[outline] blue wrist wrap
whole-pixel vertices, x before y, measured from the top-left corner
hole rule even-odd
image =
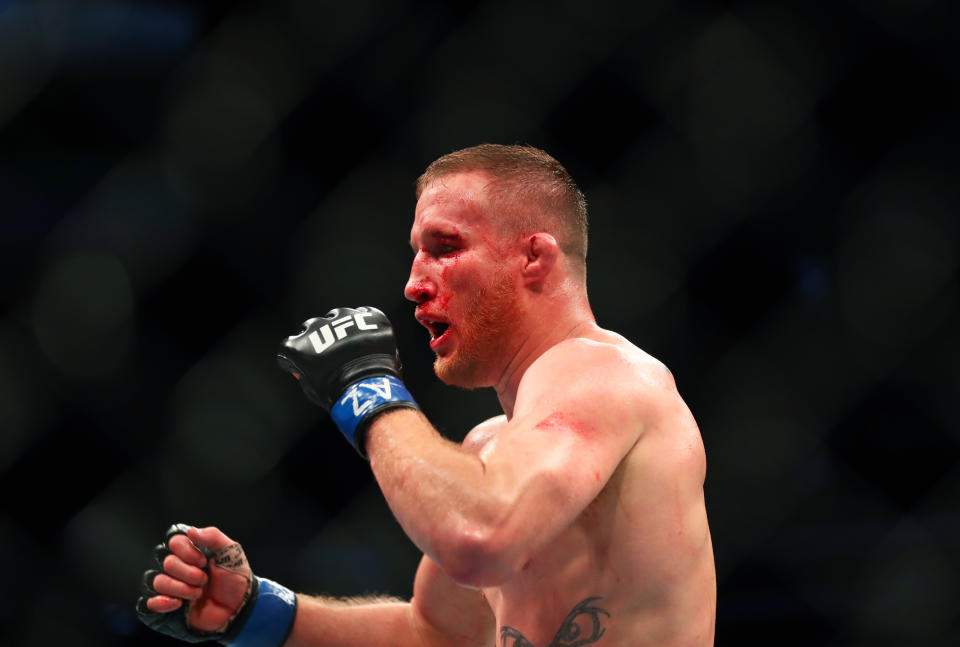
[[[258,578],[259,589],[255,605],[240,632],[233,640],[225,644],[229,647],[278,647],[286,641],[291,631],[296,611],[296,596],[292,591],[268,579]]]
[[[367,418],[378,411],[393,406],[404,406],[420,409],[402,381],[392,376],[379,376],[362,380],[350,385],[331,408],[330,415],[349,442],[363,454],[363,448],[359,446],[356,436],[358,429]]]

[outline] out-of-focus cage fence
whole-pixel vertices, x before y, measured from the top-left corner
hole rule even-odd
[[[409,386],[437,426],[454,440],[497,407],[492,394],[450,390],[433,379],[425,337],[404,300],[414,180],[429,161],[450,150],[486,141],[540,145],[566,164],[591,200],[590,294],[598,320],[667,362],[700,424],[708,454],[707,497],[718,566],[718,646],[761,640],[790,645],[955,645],[960,639],[960,379],[958,375],[958,81],[949,1],[849,0],[834,3],[690,2],[427,2],[282,0],[277,2],[0,2],[0,573],[6,589],[0,609],[0,643],[7,645],[169,645],[136,622],[131,607],[152,546],[171,521],[217,525],[244,543],[256,571],[305,592],[409,594],[418,553],[391,517],[366,466],[273,362],[276,343],[306,318],[337,305],[378,304],[396,323]]]

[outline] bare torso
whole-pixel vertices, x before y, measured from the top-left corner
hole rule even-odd
[[[666,367],[616,334],[600,331],[589,336],[594,341],[617,346],[637,365],[638,378],[663,384],[665,388],[650,392],[650,397],[659,398],[636,441],[599,494],[572,523],[532,556],[511,579],[482,591],[497,620],[496,640],[499,647],[549,647],[596,644],[608,646],[712,646],[715,611],[715,569],[703,493],[705,462],[702,442],[694,419],[678,395]],[[506,423],[503,415],[481,424],[466,437],[464,447],[480,453]]]

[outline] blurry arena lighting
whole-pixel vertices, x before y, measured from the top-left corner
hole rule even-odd
[[[291,566],[309,591],[321,587],[326,595],[339,596],[356,595],[359,587],[372,593],[412,596],[412,575],[422,554],[405,534],[389,510],[381,492],[374,484],[355,493],[352,499],[336,516],[322,524],[309,541],[300,546]]]
[[[957,306],[957,272],[960,265],[960,235],[949,204],[943,197],[950,187],[937,184],[952,181],[918,169],[909,169],[909,161],[903,160],[907,167],[902,170],[884,171],[854,191],[844,212],[845,227],[838,254],[838,278],[845,323],[868,343],[876,344],[878,352],[909,347],[940,327],[955,313]]]
[[[284,117],[300,102],[312,81],[312,73],[298,57],[290,32],[292,28],[288,22],[252,12],[237,11],[214,31],[172,85],[172,100],[164,119],[162,142],[163,165],[172,188],[187,205],[205,215],[223,216],[241,207],[270,188],[282,166],[283,151],[276,131]]]
[[[261,329],[249,322],[227,332],[216,348],[188,371],[177,385],[171,404],[171,432],[164,454],[181,467],[173,478],[203,473],[206,479],[232,484],[251,482],[263,477],[274,467],[303,429],[303,421],[298,419],[298,408],[289,407],[289,400],[297,391],[273,373],[272,355],[262,351],[272,350],[273,343],[262,341],[276,338],[275,330]]]
[[[736,212],[749,208],[768,197],[814,160],[818,136],[808,123],[817,96],[803,78],[793,73],[743,21],[731,15],[725,15],[684,36],[689,39],[688,47],[675,49],[660,62],[657,69],[646,73],[649,89],[665,115],[687,136],[696,153],[699,168],[716,208]]]
[[[192,249],[201,231],[196,215],[182,205],[167,184],[162,167],[156,159],[147,154],[141,157],[131,157],[124,160],[106,174],[95,188],[73,209],[64,216],[47,238],[46,245],[51,252],[62,253],[86,250],[108,250],[120,260],[128,273],[135,291],[140,292],[164,280],[180,266]]]
[[[121,371],[135,338],[135,299],[128,274],[122,263],[112,253],[80,252],[55,259],[46,270],[39,283],[33,309],[33,324],[37,340],[51,363],[66,375],[75,378],[95,380],[111,377]]]
[[[38,3],[13,1],[0,5],[0,88],[0,127],[14,116],[58,74],[99,74],[107,68],[113,74],[128,72],[137,74],[152,66],[166,65],[171,58],[183,52],[193,40],[198,21],[190,7],[155,3],[82,2],[55,1]]]
[[[445,35],[423,76],[434,81],[423,86],[424,104],[411,124],[421,148],[432,153],[444,152],[485,141],[518,142],[534,133],[543,134],[551,113],[590,72],[596,64],[649,29],[655,29],[660,15],[669,6],[669,2],[621,3],[599,12],[586,3],[553,3],[548,12],[521,3],[494,1],[480,3],[473,14],[455,31]],[[569,156],[561,162],[572,168],[576,160]],[[597,124],[582,125],[590,133]],[[630,84],[633,79],[623,78],[622,83]]]
[[[0,7],[0,86],[3,90],[0,94],[0,128],[13,117],[38,93],[44,88],[54,73],[59,55],[58,47],[48,39],[42,15],[35,7],[22,5]]]
[[[29,338],[30,333],[8,321],[0,321],[0,431],[0,472],[12,466],[41,430],[55,415],[49,404],[52,397],[49,383],[44,377],[34,355],[35,349]]]

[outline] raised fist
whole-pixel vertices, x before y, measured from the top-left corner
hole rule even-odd
[[[370,307],[333,309],[324,316],[307,320],[298,334],[288,337],[282,342],[277,355],[279,365],[298,380],[303,391],[311,401],[328,411],[350,442],[364,455],[364,431],[373,417],[384,410],[395,407],[419,408],[401,381],[401,368],[392,327],[387,317],[380,310]]]
[[[136,608],[139,619],[154,630],[187,642],[217,640],[226,644],[234,641],[239,635],[263,637],[263,645],[280,645],[285,640],[293,621],[296,605],[294,593],[270,581],[254,576],[241,546],[215,527],[199,529],[182,524],[174,524],[166,531],[163,543],[154,547],[154,558],[159,569],[149,569],[144,573]]]
[[[365,377],[387,375],[400,379],[400,363],[392,327],[386,316],[375,308],[362,307],[358,308],[335,308],[322,317],[315,317],[304,322],[302,332],[284,339],[278,352],[278,364],[300,381],[301,388],[311,401],[329,411],[340,394],[351,384]]]

